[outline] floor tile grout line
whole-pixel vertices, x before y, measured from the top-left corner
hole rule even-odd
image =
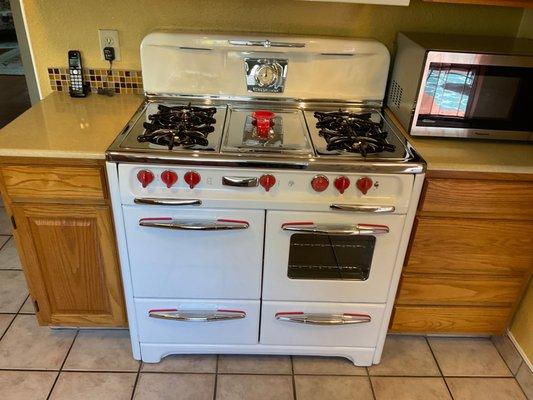
[[[372,381],[370,374],[369,368],[367,367],[365,367],[367,379],[368,379],[370,386],[370,387],[372,394],[374,400],[378,400],[377,399],[374,389]]]
[[[293,356],[291,355],[289,356],[291,367],[291,375],[293,390],[293,400],[297,400],[296,386],[295,382],[294,365]]]
[[[140,372],[143,364],[142,360],[140,360],[136,375],[131,395],[130,400],[133,400],[137,387],[140,376]]]
[[[5,243],[0,246],[0,251],[5,248],[8,243],[9,242],[13,239],[13,235],[8,235],[0,234],[0,236],[8,236],[8,238],[5,242]]]
[[[512,371],[510,367],[502,354],[499,349],[494,343],[491,338],[489,340],[492,345],[496,350],[498,354],[502,360],[504,364],[507,368],[511,374],[512,377],[516,377],[516,376]],[[523,361],[524,360],[520,361],[523,362]]]
[[[22,303],[22,304],[18,309],[16,313],[6,313],[4,314],[14,315],[13,319],[12,319],[5,330],[1,336],[0,334],[0,343],[1,341],[10,329],[16,319],[18,315],[26,315],[24,314],[19,314],[21,309],[22,309],[26,301],[29,296],[29,293],[28,295]]]
[[[49,400],[62,372],[62,370],[71,351],[78,336],[79,330],[77,329],[72,342],[67,352],[63,361],[62,362],[56,377],[54,381],[46,398],[46,400]]]
[[[218,354],[216,355],[215,374],[215,378],[213,394],[213,400],[216,400],[217,392],[218,377],[219,367],[219,361],[220,355]]]
[[[432,347],[428,337],[426,335],[425,338],[427,344],[436,364],[443,380],[447,389],[451,399],[453,400],[455,398],[454,397],[449,386],[447,381],[442,371],[441,367],[435,354]]]

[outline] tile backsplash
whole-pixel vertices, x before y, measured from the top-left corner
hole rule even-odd
[[[110,88],[116,93],[129,93],[127,94],[143,93],[142,72],[135,70],[128,70],[112,69],[111,71],[107,69],[93,69],[83,68],[83,81],[90,83],[90,88],[93,93],[97,92],[99,88]],[[51,89],[54,91],[62,91],[69,92],[70,76],[68,68],[50,67],[48,73]]]

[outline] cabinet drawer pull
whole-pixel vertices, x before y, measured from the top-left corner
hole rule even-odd
[[[274,315],[277,320],[288,322],[317,325],[336,325],[359,324],[371,322],[371,316],[366,314],[346,313],[338,314],[316,313],[292,312],[279,312]]]
[[[186,322],[212,322],[241,319],[246,317],[246,312],[238,310],[228,310],[222,309],[214,310],[188,310],[166,309],[161,310],[149,310],[148,313],[150,318],[162,319]]]
[[[135,204],[156,205],[179,206],[197,205],[201,205],[202,201],[198,199],[169,199],[147,198],[135,198],[134,201]]]

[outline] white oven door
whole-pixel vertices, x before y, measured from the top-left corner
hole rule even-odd
[[[404,215],[377,216],[373,215],[358,215],[346,213],[304,212],[282,212],[275,211],[267,213],[263,290],[263,299],[279,301],[307,301],[384,303],[386,300],[396,260],[404,223]]]
[[[256,210],[178,209],[169,207],[123,207],[134,297],[163,298],[176,298],[259,299],[261,290],[261,277],[263,248],[264,210]]]

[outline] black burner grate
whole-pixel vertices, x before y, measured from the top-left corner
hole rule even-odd
[[[144,123],[145,132],[137,138],[139,142],[149,142],[155,144],[166,146],[171,150],[175,147],[181,147],[187,149],[192,149],[213,150],[208,148],[209,142],[207,136],[215,130],[213,124],[217,122],[213,115],[217,112],[216,108],[200,107],[192,106],[189,104],[185,106],[170,106],[158,105],[158,113],[148,116],[149,122]]]
[[[325,139],[328,151],[359,153],[365,157],[370,153],[395,152],[395,146],[387,142],[388,133],[381,130],[380,124],[371,120],[371,113],[356,114],[345,111],[333,111],[331,112],[315,112],[314,115],[318,120],[316,126],[319,130],[319,135]]]

